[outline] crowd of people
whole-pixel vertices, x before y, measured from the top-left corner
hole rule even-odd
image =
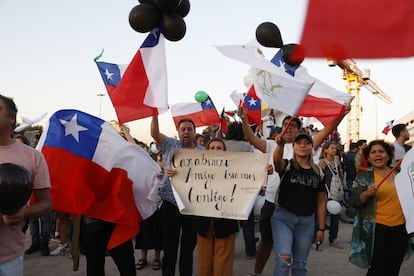
[[[411,241],[405,227],[405,219],[396,190],[394,178],[398,170],[393,171],[392,166],[402,159],[410,147],[405,144],[410,137],[405,124],[394,125],[392,132],[396,141],[392,144],[379,140],[368,141],[363,139],[349,145],[349,151],[345,153],[336,129],[346,114],[319,130],[309,127],[304,127],[301,118],[288,116],[284,118],[280,127],[272,129],[268,140],[259,136],[249,123],[244,108],[239,108],[237,118],[228,126],[226,136],[220,136],[217,127],[210,127],[202,134],[197,134],[194,122],[190,119],[182,119],[177,125],[178,138],[165,136],[160,130],[157,116],[152,117],[150,131],[153,141],[149,146],[132,137],[127,126],[121,124],[121,133],[126,140],[146,149],[160,166],[158,199],[155,213],[141,223],[139,232],[136,237],[107,251],[107,245],[115,224],[82,215],[80,226],[80,237],[81,247],[87,259],[87,275],[105,275],[105,256],[111,255],[121,275],[134,275],[149,264],[148,251],[155,250],[151,267],[164,275],[204,275],[232,275],[235,241],[238,231],[243,233],[246,259],[256,259],[251,275],[261,275],[273,249],[275,253],[274,275],[307,275],[307,260],[312,248],[318,251],[325,238],[325,232],[329,230],[329,246],[335,250],[343,250],[345,246],[338,241],[339,213],[328,214],[326,206],[331,194],[332,181],[339,181],[343,186],[343,201],[355,208],[355,219],[351,241],[350,262],[367,270],[367,275],[398,275],[403,258],[410,255]],[[245,222],[228,218],[213,218],[180,214],[171,184],[175,171],[170,165],[171,156],[177,148],[216,151],[256,152],[268,154],[267,181],[257,194],[265,199],[260,211],[258,224],[260,235],[257,241],[253,209]],[[23,275],[23,255],[40,251],[42,256],[68,254],[72,237],[71,215],[52,210],[49,175],[46,163],[41,153],[25,143],[23,134],[15,134],[17,108],[12,99],[0,95],[0,163],[12,162],[25,167],[33,177],[33,194],[30,203],[14,214],[2,215],[0,222],[0,275]],[[28,228],[31,236],[31,246],[24,251],[24,234]],[[50,251],[48,242],[51,237],[60,239],[58,247]],[[193,255],[197,246],[197,272],[193,271]],[[138,260],[134,259],[134,249],[140,250]]]

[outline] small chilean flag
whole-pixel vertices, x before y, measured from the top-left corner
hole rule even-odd
[[[138,51],[128,66],[96,61],[99,57],[95,58],[96,63],[117,115],[119,123],[123,123],[160,114],[168,111],[168,96],[164,38],[159,29],[155,28],[147,37]]]
[[[156,177],[160,170],[158,164],[140,147],[124,140],[109,123],[91,115],[75,110],[61,110],[53,114],[41,138],[37,147],[44,154],[50,173],[53,208],[59,211],[86,216],[114,223],[115,227],[108,245],[110,249],[134,237],[139,232],[139,223],[152,214],[156,209],[156,199],[158,188]]]
[[[387,122],[386,125],[382,131],[383,134],[387,135],[388,133],[393,127],[394,120],[391,120]]]
[[[178,127],[178,122],[182,119],[186,118],[191,119],[194,123],[196,127],[207,126],[211,125],[220,124],[220,118],[218,113],[210,97],[208,97],[204,102],[200,103],[179,103],[171,106],[171,111],[175,125]]]

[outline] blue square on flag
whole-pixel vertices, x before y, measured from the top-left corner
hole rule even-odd
[[[246,106],[249,110],[261,110],[261,101],[255,98],[248,95],[247,94],[244,98],[244,102]]]
[[[101,126],[105,121],[79,111],[71,110],[60,110],[53,115],[50,120],[49,130],[45,139],[44,146],[50,146],[64,149],[74,154],[85,158],[89,160],[93,158],[102,130]],[[88,122],[87,124],[81,125],[77,122]]]

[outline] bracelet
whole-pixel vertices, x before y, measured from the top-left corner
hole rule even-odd
[[[325,230],[326,229],[322,229],[318,228],[317,231],[321,231],[324,232]]]

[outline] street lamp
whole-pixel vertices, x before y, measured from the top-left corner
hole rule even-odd
[[[102,97],[106,95],[102,93],[100,93],[96,95],[100,98],[99,111],[99,115],[100,119],[101,117],[102,113],[101,115],[102,109]]]

